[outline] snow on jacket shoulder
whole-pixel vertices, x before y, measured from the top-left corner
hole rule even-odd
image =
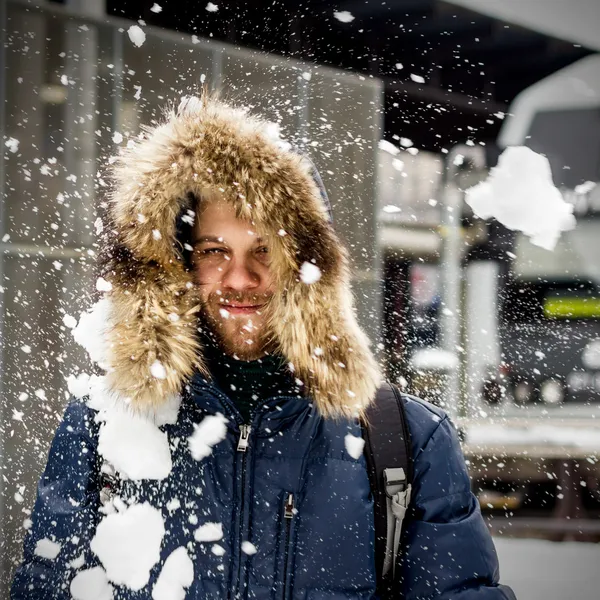
[[[210,386],[195,391],[181,406],[177,423],[165,427],[173,450],[173,473],[164,481],[127,482],[122,495],[126,502],[149,502],[161,510],[166,527],[158,564],[153,567],[147,583],[136,592],[126,586],[114,586],[115,599],[150,598],[165,560],[178,548],[187,548],[193,562],[194,580],[184,597],[195,600],[229,596],[233,588],[244,591],[242,598],[278,598],[321,600],[375,600],[373,533],[373,510],[364,458],[354,459],[345,450],[346,434],[361,435],[358,423],[322,419],[303,398],[272,403],[256,418],[250,451],[242,456],[237,450],[239,423],[231,412],[227,435],[201,463],[191,458],[187,440],[207,413],[232,409]],[[514,600],[511,589],[499,585],[496,552],[471,489],[454,428],[442,411],[416,399],[407,400],[407,411],[415,464],[412,507],[406,521],[400,570],[403,600]],[[100,564],[89,548],[101,517],[94,412],[80,401],[70,404],[54,439],[32,517],[33,524],[26,541],[24,562],[14,578],[12,600],[71,599],[69,588],[75,575]],[[219,523],[223,538],[205,543],[195,531],[205,523]],[[293,493],[294,517],[286,519],[286,503]],[[101,570],[96,568],[97,584],[110,590]]]

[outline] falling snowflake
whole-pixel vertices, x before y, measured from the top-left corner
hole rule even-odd
[[[212,447],[225,439],[227,432],[227,419],[221,414],[209,415],[205,417],[199,425],[194,425],[194,432],[188,439],[189,448],[193,458],[199,461],[208,456],[212,453]]]
[[[16,153],[18,150],[19,145],[20,141],[13,137],[9,137],[5,142],[5,145],[11,153]]]
[[[166,369],[160,361],[156,360],[150,367],[150,371],[153,377],[157,379],[166,379],[167,375]]]
[[[392,155],[393,156],[397,155],[400,151],[395,145],[383,139],[379,141],[378,148]]]
[[[423,84],[425,83],[425,79],[421,76],[416,74],[410,74],[410,76],[411,80],[417,83]]]
[[[102,567],[98,566],[78,572],[70,583],[70,591],[71,595],[74,600],[112,600],[113,596],[113,589],[107,578],[106,573]],[[74,569],[78,567],[74,560],[70,565]]]
[[[34,554],[41,557],[46,559],[53,560],[57,557],[61,549],[61,544],[55,542],[47,538],[43,538],[37,542],[34,550]]]
[[[165,532],[164,521],[160,510],[146,502],[127,507],[120,512],[108,515],[100,522],[90,545],[91,550],[99,559],[106,571],[108,578],[116,584],[123,584],[135,591],[139,591],[147,584],[152,567],[160,560],[160,548]]]
[[[241,548],[244,553],[248,555],[252,555],[256,554],[257,550],[256,546],[250,542],[248,541],[243,541],[242,544]]]
[[[192,585],[194,575],[193,564],[187,553],[186,549],[182,546],[177,548],[169,555],[165,561],[161,571],[152,591],[152,600],[183,600],[186,594],[185,589]]]
[[[194,535],[194,539],[199,542],[215,542],[221,540],[223,537],[223,530],[222,523],[211,522],[207,522],[195,530]]]
[[[404,163],[401,159],[394,158],[392,161],[392,167],[396,170],[400,172],[404,171]]]
[[[351,434],[347,434],[345,437],[345,446],[346,450],[351,457],[358,460],[363,452],[365,442],[363,438],[355,436]]]
[[[96,282],[96,287],[97,291],[104,292],[108,292],[112,290],[112,284],[108,281],[103,278],[104,277],[99,277]]]
[[[333,15],[337,20],[343,23],[347,23],[351,22],[356,18],[348,11],[334,11]]]
[[[313,264],[308,262],[304,262],[301,267],[300,272],[300,278],[303,283],[307,284],[311,284],[315,283],[320,280],[322,275],[321,270],[317,266]]]
[[[146,37],[145,32],[137,25],[132,25],[128,30],[128,35],[131,41],[135,46],[140,47],[144,44]]]

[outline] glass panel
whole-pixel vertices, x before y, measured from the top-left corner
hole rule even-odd
[[[40,245],[56,247],[90,245],[94,239],[93,227],[95,190],[94,186],[103,139],[99,133],[110,128],[112,108],[112,90],[114,74],[109,66],[112,34],[108,28],[81,24],[56,17],[33,13],[10,5],[7,16],[8,44],[6,50],[6,117],[7,137],[13,138],[16,151],[7,153],[6,168],[6,190],[2,234],[11,243]]]
[[[151,125],[161,118],[163,107],[170,101],[177,107],[181,96],[198,94],[204,80],[208,84],[214,80],[214,54],[217,50],[210,50],[199,44],[184,44],[181,40],[181,36],[177,34],[178,42],[149,32],[142,47],[136,47],[125,37],[118,33],[122,46],[122,94],[120,111],[115,116],[115,129],[126,138],[138,133],[140,125]]]
[[[62,320],[66,310],[75,318],[90,301],[82,292],[94,290],[95,269],[93,264],[95,235],[96,175],[112,123],[114,108],[115,61],[111,59],[113,32],[106,26],[87,24],[9,4],[6,15],[6,96],[4,104],[7,138],[14,138],[5,153],[5,176],[2,203],[0,273],[2,292],[0,299],[0,423],[0,452],[3,471],[0,516],[2,543],[0,570],[0,597],[5,599],[15,563],[20,559],[23,532],[22,523],[32,505],[40,472],[45,462],[48,445],[66,401],[65,377],[86,364],[83,352],[72,339]]]
[[[334,226],[348,245],[355,269],[377,273],[379,268],[376,227],[377,173],[377,149],[381,134],[381,101],[382,89],[379,83],[363,81],[357,77],[321,68],[313,69],[309,91],[309,122],[307,127],[310,153],[321,174],[332,204],[334,215]]]
[[[298,137],[299,125],[303,115],[302,100],[299,96],[299,81],[302,77],[302,70],[299,65],[272,57],[259,56],[248,52],[237,52],[226,48],[223,55],[223,79],[222,83],[223,97],[237,105],[244,105],[274,123],[280,126],[281,136],[294,145],[299,145],[300,141]]]

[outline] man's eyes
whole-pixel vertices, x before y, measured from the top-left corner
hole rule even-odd
[[[206,248],[199,251],[201,255],[207,256],[211,255],[224,254],[228,253],[228,249],[216,247],[214,248]],[[269,252],[268,246],[261,246],[256,248],[255,252],[259,254],[265,254]]]

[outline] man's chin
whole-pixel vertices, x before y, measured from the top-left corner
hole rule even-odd
[[[213,329],[217,342],[223,351],[227,354],[246,361],[255,360],[265,355],[267,351],[265,343],[261,340],[261,336],[256,331],[254,336],[250,334],[246,335],[241,331],[237,329],[233,331],[226,326]],[[240,329],[243,325],[244,324],[240,324]],[[231,326],[232,322],[227,324]]]
[[[245,340],[241,341],[237,341],[229,340],[220,336],[218,340],[221,347],[224,352],[229,355],[245,361],[251,361],[260,358],[266,354],[265,344],[261,344],[251,343]]]

